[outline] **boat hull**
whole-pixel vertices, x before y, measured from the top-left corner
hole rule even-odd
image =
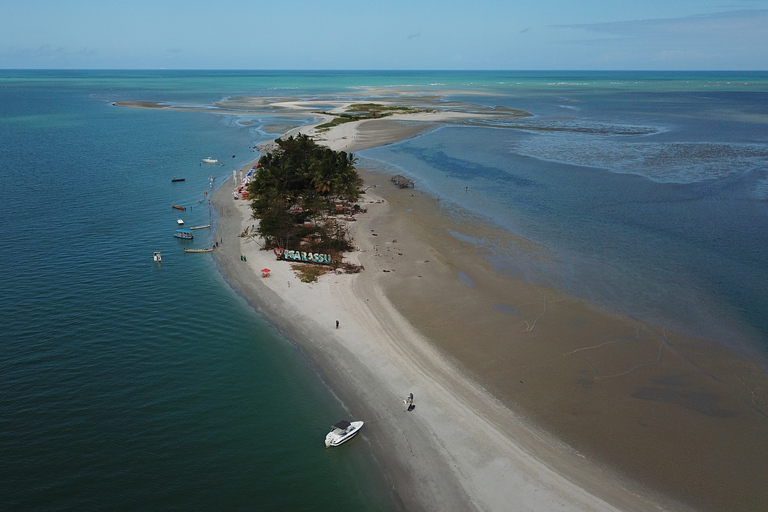
[[[339,433],[337,428],[335,429],[326,436],[325,443],[326,447],[336,447],[348,441],[356,435],[365,423],[361,421],[350,422],[350,426],[343,432]]]
[[[192,234],[189,230],[185,229],[179,229],[175,234],[174,232],[174,237],[185,240],[190,240],[194,239]]]

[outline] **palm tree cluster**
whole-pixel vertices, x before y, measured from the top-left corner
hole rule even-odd
[[[331,216],[337,212],[336,204],[348,204],[357,200],[361,193],[362,180],[355,169],[356,158],[350,153],[334,151],[318,145],[309,136],[301,135],[276,140],[279,149],[262,156],[259,160],[258,171],[248,187],[254,217],[260,219],[259,234],[265,239],[268,248],[279,247],[299,249],[299,245],[311,245],[312,250],[334,252],[348,250],[350,245],[346,231]]]

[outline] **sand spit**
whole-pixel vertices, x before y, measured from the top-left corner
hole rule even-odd
[[[758,364],[717,344],[604,312],[555,290],[496,275],[478,248],[451,236],[451,232],[497,237],[511,236],[474,221],[454,224],[436,201],[415,191],[396,189],[384,175],[364,174],[369,189],[361,205],[369,210],[349,226],[359,250],[346,256],[366,268],[358,275],[324,275],[316,284],[301,283],[286,264],[258,246],[258,240],[237,236],[255,224],[246,203],[232,200],[231,183],[225,183],[213,196],[220,217],[217,237],[226,240],[215,254],[230,284],[304,350],[354,416],[370,422],[361,436],[370,443],[406,510],[759,510],[768,500],[764,481],[768,449],[762,441],[768,436],[768,377]],[[319,132],[314,125],[292,128],[285,135],[305,133],[331,148],[351,152],[412,137],[446,123],[459,122],[479,114],[465,111],[411,113],[341,125]],[[313,107],[283,99],[256,107],[305,114]],[[401,405],[408,392],[415,394],[417,407],[409,413]],[[315,112],[319,123],[332,118],[330,114]],[[260,268],[272,268],[271,277],[261,278]]]

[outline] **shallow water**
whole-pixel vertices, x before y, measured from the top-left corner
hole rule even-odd
[[[528,247],[495,247],[496,266],[534,281],[556,286],[611,310],[734,345],[768,352],[768,270],[762,258],[768,244],[768,204],[765,193],[768,180],[768,119],[765,115],[766,82],[743,91],[711,91],[701,96],[675,88],[669,93],[662,82],[655,91],[650,83],[633,90],[608,93],[603,89],[538,91],[533,103],[525,97],[520,105],[506,97],[508,104],[528,109],[536,116],[489,126],[447,127],[405,142],[360,152],[361,161],[383,173],[401,173],[416,180],[417,187],[457,206],[485,218],[537,244],[538,250],[531,254]],[[558,106],[571,98],[574,108],[564,111]],[[689,88],[707,87],[702,77]]]

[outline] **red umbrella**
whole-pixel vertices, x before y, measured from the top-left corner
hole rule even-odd
[[[266,273],[271,272],[271,270],[267,268],[265,268],[261,270],[262,272]]]

